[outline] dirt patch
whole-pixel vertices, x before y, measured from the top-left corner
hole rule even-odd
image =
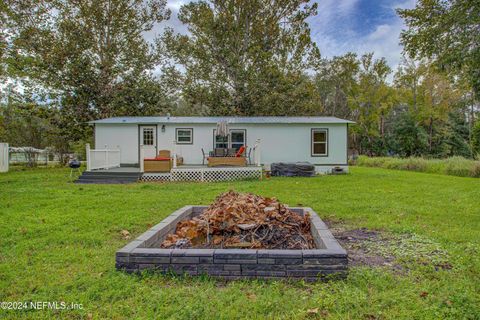
[[[326,220],[325,222],[329,227],[333,235],[348,252],[349,262],[349,266],[386,267],[398,272],[402,272],[409,268],[414,264],[425,265],[430,265],[437,269],[451,269],[452,265],[450,264],[447,252],[437,243],[427,238],[414,234],[394,234],[377,230],[372,230],[365,228],[351,228],[339,221]]]
[[[380,232],[371,230],[365,228],[345,230],[341,225],[337,225],[327,220],[327,225],[329,226],[332,233],[340,243],[348,252],[349,265],[354,266],[392,266],[394,259],[393,257],[387,257],[371,251],[369,243],[375,241],[385,241]]]

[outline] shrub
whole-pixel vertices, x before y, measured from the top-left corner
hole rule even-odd
[[[478,161],[474,163],[470,171],[470,176],[473,177],[480,178],[480,161]]]
[[[472,131],[472,138],[471,136],[472,144],[472,152],[475,154],[473,155],[477,155],[477,159],[480,159],[480,120],[477,120]]]
[[[371,158],[364,156],[360,156],[357,161],[357,165],[369,167],[379,167],[387,169],[406,170],[412,171],[433,173],[442,174],[465,177],[480,177],[480,161],[471,160],[458,156],[445,159],[428,159],[417,157],[404,158],[392,157],[377,157]]]

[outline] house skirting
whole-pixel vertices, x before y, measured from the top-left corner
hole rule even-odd
[[[210,167],[197,167],[185,168],[187,167],[172,168],[169,173],[143,173],[141,180],[144,181],[171,182],[212,182],[229,181],[253,179],[257,180],[262,178],[262,166],[250,166],[248,167],[224,167],[220,168]]]
[[[345,164],[335,165],[336,164],[332,165],[315,165],[315,169],[316,173],[323,174],[329,174],[334,173],[335,170],[333,169],[339,168],[343,169],[344,172],[348,174],[349,166]]]

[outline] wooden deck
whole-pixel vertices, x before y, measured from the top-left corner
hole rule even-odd
[[[140,168],[136,167],[118,167],[114,168],[104,169],[91,170],[94,172],[112,172],[112,173],[116,172],[121,173],[125,173],[140,172]]]

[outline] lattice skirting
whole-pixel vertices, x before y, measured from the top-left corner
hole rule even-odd
[[[150,182],[167,182],[171,181],[171,174],[169,173],[144,173],[141,178],[141,181]]]
[[[194,182],[208,182],[231,181],[237,180],[258,179],[262,178],[262,167],[246,167],[224,168],[206,168],[180,168],[172,169],[170,173],[144,173],[142,177],[142,181],[164,181],[185,182],[189,181]]]

